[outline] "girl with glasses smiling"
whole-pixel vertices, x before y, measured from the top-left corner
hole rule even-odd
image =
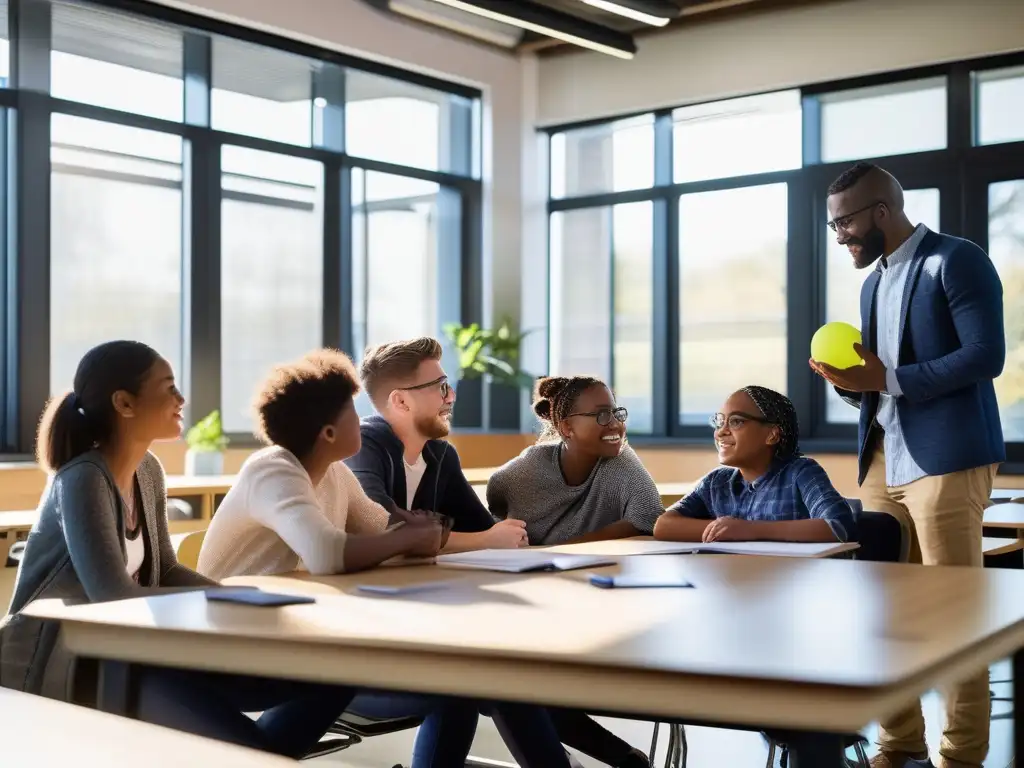
[[[849,541],[855,539],[853,512],[849,503],[836,491],[824,469],[816,461],[801,454],[798,441],[799,429],[794,405],[786,396],[762,386],[749,386],[732,394],[710,420],[721,467],[702,477],[693,491],[666,511],[654,527],[656,539],[682,541],[740,541],[769,540],[803,542]]]
[[[488,510],[497,518],[524,520],[531,545],[544,545],[623,538],[649,534],[663,509],[656,484],[626,441],[627,410],[617,405],[608,385],[594,377],[546,377],[537,383],[533,407],[544,428],[538,442],[495,472],[487,485]],[[552,709],[550,714],[562,743],[616,768],[646,768],[650,763],[644,754],[602,727],[581,711]]]

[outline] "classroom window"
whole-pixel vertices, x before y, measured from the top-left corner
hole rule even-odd
[[[223,37],[213,37],[212,58],[211,125],[216,129],[291,144],[309,146],[312,140],[313,88],[314,62],[296,55]]]
[[[874,267],[856,271],[847,248],[838,244],[835,234],[827,230],[826,262],[827,277],[826,288],[826,322],[843,321],[861,329],[860,300],[861,286]],[[923,224],[933,231],[940,231],[940,194],[938,189],[905,190],[905,210],[911,222]],[[831,386],[822,383],[826,390],[826,418],[828,422],[856,424],[860,413],[840,398]]]
[[[835,92],[821,96],[821,161],[828,163],[943,149],[947,146],[946,125],[946,78],[943,77]]]
[[[652,432],[653,356],[653,205],[648,202],[554,213],[550,221],[551,263],[551,334],[550,365],[553,375],[592,375],[612,384],[619,403],[630,410],[629,429],[634,432]]]
[[[223,425],[227,432],[249,432],[252,428],[251,402],[256,388],[274,364],[297,357],[321,345],[323,329],[323,165],[318,162],[227,145],[222,149],[221,266],[221,392]]]
[[[976,108],[975,142],[981,145],[1020,141],[1024,140],[1024,118],[1021,106],[1024,102],[1024,66],[975,72],[974,81]]]
[[[360,352],[367,346],[426,335],[441,336],[439,309],[445,284],[459,281],[458,275],[438,268],[441,261],[458,259],[461,208],[458,196],[436,183],[388,174],[354,169],[352,173],[353,214],[352,219],[353,268],[352,279],[354,347]]]
[[[674,179],[678,183],[746,175],[799,168],[802,162],[802,116],[800,91],[793,90],[678,108],[673,113],[673,137]]]
[[[654,185],[654,115],[643,115],[638,117],[553,134],[550,139],[551,198],[558,198],[624,191],[649,187]]]
[[[351,69],[345,77],[346,118],[344,123],[347,154],[411,167],[470,175],[472,162],[471,137],[476,121],[473,103],[468,99],[405,82]]]
[[[131,338],[150,344],[179,371],[182,363],[182,140],[176,136],[55,113],[52,118],[50,248],[50,393],[70,388],[79,359],[93,346],[110,339]]]
[[[787,392],[786,280],[788,227],[788,192],[786,183],[686,194],[679,199],[679,420],[682,425],[703,426],[730,393],[746,385],[755,384]]]
[[[1006,359],[1002,375],[995,381],[1005,442],[1024,442],[1024,180],[1014,180],[989,185],[989,252],[1003,283],[1006,342]]]
[[[54,2],[52,8],[51,94],[55,97],[179,122],[183,118],[182,33],[176,29],[128,15],[78,3]]]

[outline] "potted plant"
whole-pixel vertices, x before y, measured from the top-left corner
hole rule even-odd
[[[223,459],[224,451],[230,440],[224,435],[219,410],[215,410],[190,428],[185,436],[188,449],[186,455],[186,475],[223,475]]]
[[[444,327],[445,333],[458,352],[459,360],[458,379],[463,380],[490,378],[490,418],[485,418],[485,424],[492,428],[519,429],[519,404],[521,389],[531,390],[536,378],[519,367],[520,348],[523,340],[531,331],[517,331],[510,319],[506,318],[496,328],[488,329],[476,323],[467,325],[449,324]]]

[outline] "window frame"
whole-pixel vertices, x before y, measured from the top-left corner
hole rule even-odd
[[[940,77],[946,77],[947,148],[872,159],[895,174],[907,189],[938,188],[942,232],[971,239],[988,251],[988,184],[1024,178],[1024,141],[974,145],[978,103],[974,89],[975,75],[985,71],[1024,65],[1024,52],[1020,52],[835,81],[806,84],[800,88],[803,111],[803,165],[798,169],[686,183],[673,183],[672,107],[549,126],[539,131],[548,138],[557,133],[652,113],[655,118],[655,185],[646,189],[547,200],[548,217],[554,212],[651,200],[655,204],[654,255],[655,304],[654,309],[654,436],[636,436],[634,442],[647,445],[672,444],[711,446],[708,429],[678,424],[679,343],[678,202],[682,194],[785,182],[789,191],[789,234],[787,252],[787,390],[798,411],[806,450],[855,454],[857,425],[831,423],[826,420],[825,390],[805,362],[812,334],[825,320],[826,264],[825,191],[830,183],[855,160],[821,163],[821,96],[835,92]],[[1024,473],[1024,442],[1007,442],[1007,461],[1001,473]],[[555,309],[548,294],[548,320]],[[547,261],[550,275],[550,237]]]
[[[52,114],[64,114],[176,135],[184,140],[182,307],[183,339],[181,379],[189,398],[189,422],[221,407],[221,146],[230,145],[319,161],[324,167],[323,266],[323,344],[359,356],[352,346],[352,312],[351,171],[356,168],[433,182],[456,193],[462,201],[461,225],[454,241],[460,245],[458,272],[457,288],[439,299],[439,317],[467,323],[483,320],[483,184],[479,177],[482,130],[479,105],[481,90],[140,0],[91,0],[82,4],[174,26],[183,36],[184,116],[180,122],[50,97],[51,5],[34,0],[8,0],[11,73],[7,88],[0,88],[0,144],[4,149],[0,178],[7,181],[6,207],[0,214],[0,256],[6,266],[0,280],[6,307],[0,325],[5,346],[0,369],[0,454],[18,458],[33,454],[38,418],[50,396],[50,120]],[[322,113],[323,138],[303,147],[211,128],[212,36],[228,37],[330,64],[310,76],[312,92]],[[344,150],[345,72],[362,70],[467,99],[468,108],[455,110],[447,139],[454,172],[432,171],[348,155]],[[478,427],[485,423],[482,382],[473,381],[460,386],[459,426]],[[228,433],[233,445],[255,445],[250,433]]]

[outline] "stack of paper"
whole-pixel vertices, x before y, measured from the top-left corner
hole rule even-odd
[[[446,567],[518,573],[534,571],[562,571],[611,565],[616,562],[606,556],[596,556],[581,554],[558,554],[549,549],[491,549],[462,553],[441,555],[436,558],[437,565]]]

